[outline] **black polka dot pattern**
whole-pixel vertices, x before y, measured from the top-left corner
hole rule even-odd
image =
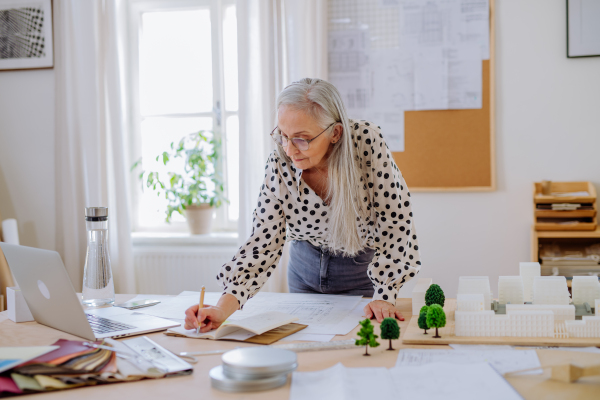
[[[373,299],[395,303],[399,289],[419,272],[421,264],[417,237],[411,205],[410,193],[378,127],[369,122],[350,120],[351,136],[354,143],[355,155],[363,174],[363,200],[370,215],[364,218],[357,218],[357,226],[368,247],[375,249],[376,253],[367,271],[375,290]],[[232,260],[223,265],[216,279],[223,284],[223,291],[236,297],[241,306],[259,291],[276,267],[286,240],[306,240],[316,246],[326,245],[329,207],[301,178],[303,172],[282,159],[275,150],[269,157],[265,170],[265,179],[260,191],[257,206],[253,215],[253,230],[249,239],[240,248]]]

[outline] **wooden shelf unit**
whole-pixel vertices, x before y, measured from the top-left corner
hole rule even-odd
[[[535,229],[539,231],[595,231],[597,228],[596,218],[597,214],[596,205],[596,201],[597,197],[594,185],[590,182],[551,182],[550,186],[552,194],[546,195],[543,194],[542,183],[536,181],[533,185],[533,202]],[[536,207],[541,204],[545,205],[558,204],[556,203],[587,204],[591,204],[591,209],[573,210],[541,210]],[[585,192],[589,194],[586,196],[577,195],[573,196],[558,196],[557,193],[564,193]],[[566,222],[574,219],[585,219],[571,224]]]
[[[568,245],[588,246],[591,244],[600,243],[600,226],[592,231],[538,231],[533,225],[531,232],[531,261],[536,262],[541,262],[539,253],[540,249],[540,245],[555,241],[559,244]],[[600,274],[600,265],[597,270]]]

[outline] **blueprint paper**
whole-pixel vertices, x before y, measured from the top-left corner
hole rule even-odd
[[[448,61],[441,46],[421,48],[416,51],[415,60],[415,110],[439,110],[448,108]]]
[[[321,371],[305,372],[293,372],[290,394],[290,400],[312,400],[317,399],[340,400],[389,399],[398,398],[389,370],[385,368],[347,368],[339,363],[332,367]]]
[[[465,364],[433,363],[417,366],[398,366],[389,370],[396,387],[396,398],[400,400],[419,399],[435,400],[444,399],[477,400],[514,400],[522,398],[503,377],[498,374],[489,363],[481,363]]]
[[[457,46],[448,47],[444,49],[444,57],[447,61],[448,97],[447,109],[478,109],[482,108],[482,63],[480,57],[480,50],[472,46],[461,45]]]
[[[181,321],[185,319],[185,310],[191,306],[199,304],[200,292],[184,291],[177,296],[166,299],[160,299],[161,303],[157,305],[133,310],[137,313],[145,314],[177,321]],[[217,292],[205,292],[204,303],[206,305],[216,305],[216,304],[223,293]],[[134,298],[135,300],[156,298],[159,299],[158,296],[141,295]]]
[[[349,296],[318,294],[292,293],[280,293],[260,292],[249,300],[241,311],[237,311],[230,318],[243,318],[268,311],[277,311],[289,314],[300,318],[296,323],[309,326],[301,331],[306,334],[347,334],[340,332],[356,321],[351,330],[358,324],[358,319],[350,320],[346,318],[355,308],[361,300],[362,296]]]
[[[321,371],[293,373],[289,400],[312,400],[317,399],[340,400],[389,399],[406,400],[425,399],[429,400],[450,399],[473,400],[506,400],[521,399],[520,395],[487,363],[479,363],[467,365],[458,365],[442,363],[434,363],[420,366],[405,366],[388,369],[384,368],[346,368],[341,363]]]
[[[535,350],[468,350],[464,351],[456,350],[433,350],[411,349],[404,349],[399,351],[398,358],[396,364],[397,367],[411,367],[434,363],[442,362],[454,364],[469,364],[486,362],[493,366],[498,373],[503,374],[510,372],[533,368],[542,368]],[[536,373],[542,373],[542,371],[533,371]]]
[[[301,331],[290,335],[284,338],[280,339],[280,341],[302,341],[325,342],[329,342],[336,336],[332,334],[328,335],[324,334],[306,334]]]

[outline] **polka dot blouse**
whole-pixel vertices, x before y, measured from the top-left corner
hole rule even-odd
[[[275,150],[267,160],[265,179],[260,191],[257,206],[253,214],[253,231],[246,243],[242,245],[233,259],[222,266],[216,279],[222,283],[224,292],[236,296],[241,306],[259,291],[276,267],[286,240],[306,240],[316,246],[324,246],[327,231],[329,207],[301,178],[303,171],[282,159]],[[363,172],[365,202],[372,199],[366,206],[371,215],[356,223],[369,248],[375,249],[376,253],[367,271],[375,290],[373,299],[394,303],[399,289],[419,271],[421,265],[418,242],[411,209],[410,195],[400,171],[397,167],[378,127],[364,121],[350,121],[351,135],[360,167]]]

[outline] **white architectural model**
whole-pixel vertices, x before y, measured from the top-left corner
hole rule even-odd
[[[595,306],[595,300],[600,298],[600,283],[597,276],[574,276],[572,282],[573,300],[573,304],[581,304],[588,303],[590,307]]]
[[[460,277],[459,282],[455,316],[455,336],[486,336],[495,337],[502,336],[525,337],[600,337],[600,283],[597,277],[574,277],[572,286],[573,296],[573,304],[571,304],[565,276],[539,276],[539,263],[520,263],[521,276],[513,277],[499,277],[499,302],[494,304],[494,309],[503,310],[497,304],[505,304],[506,314],[496,314],[491,308],[491,296],[488,277]],[[596,316],[583,316],[583,320],[576,320],[577,305],[587,303],[595,308]],[[531,295],[530,304],[524,304],[528,298],[528,289]]]
[[[534,278],[537,276],[541,276],[541,265],[537,262],[520,262],[520,275],[522,279],[524,290],[524,302],[533,302],[533,288]]]
[[[565,323],[567,332],[570,337],[578,338],[593,337],[600,337],[600,317],[596,316],[583,316],[582,320],[572,321],[566,321]]]
[[[566,278],[563,276],[543,276],[534,278],[534,287],[533,304],[542,304],[569,305],[570,301],[570,297],[567,285]]]
[[[481,294],[457,294],[457,310],[464,311],[484,311],[484,296]]]
[[[498,302],[500,304],[524,304],[524,291],[522,277],[520,276],[500,276],[498,284],[498,295],[499,293]]]
[[[432,284],[432,278],[419,278],[412,292],[412,311],[413,315],[419,315],[420,310],[425,304],[425,294],[427,290]]]
[[[480,336],[495,337],[502,336],[525,337],[554,337],[554,316],[553,312],[548,310],[522,311],[509,311],[504,315],[498,315],[491,311],[480,311],[476,312],[460,311],[455,311],[455,336]]]
[[[484,310],[491,310],[492,293],[490,289],[489,278],[485,276],[468,276],[466,277],[460,277],[459,280],[458,290],[458,294],[482,294],[484,298]]]
[[[527,304],[507,304],[506,309],[507,313],[510,311],[535,311],[539,310],[548,311],[552,311],[554,315],[554,324],[561,324],[568,320],[575,320],[576,309],[574,305],[547,305],[539,304],[541,305]]]

